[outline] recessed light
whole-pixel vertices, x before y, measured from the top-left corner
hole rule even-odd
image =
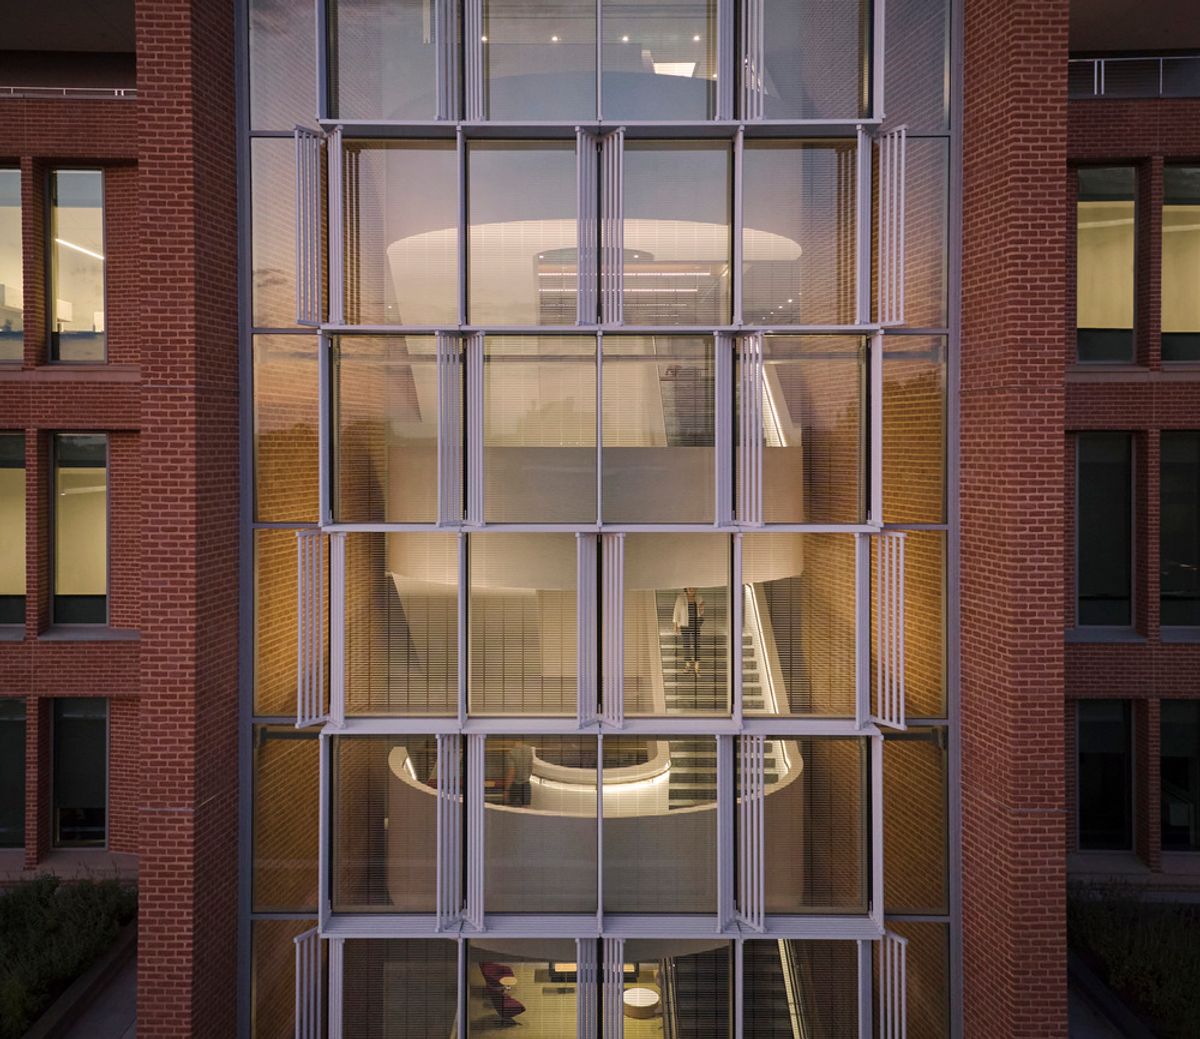
[[[559,42],[559,36],[557,35],[552,35],[551,40],[551,42]]]
[[[693,36],[693,42],[700,42],[701,38],[702,37],[698,34]]]
[[[488,38],[485,34],[481,36],[481,41],[484,42],[488,42]]]
[[[626,43],[630,42],[630,37],[627,35],[623,35],[621,38],[621,42]]]
[[[794,302],[795,301],[791,298],[790,298],[786,301],[790,304]]]

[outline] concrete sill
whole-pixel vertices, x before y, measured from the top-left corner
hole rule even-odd
[[[1165,626],[1160,629],[1160,641],[1164,643],[1187,644],[1200,644],[1200,627],[1177,627]]]
[[[1131,628],[1121,627],[1079,627],[1066,629],[1064,637],[1067,643],[1086,643],[1090,644],[1103,643],[1144,644],[1147,640],[1143,635]]]
[[[19,642],[24,640],[24,626],[12,625],[0,626],[0,642]]]
[[[48,628],[38,636],[39,641],[54,641],[58,642],[77,641],[140,641],[140,634],[137,630],[127,629],[117,629],[102,625],[59,625]]]

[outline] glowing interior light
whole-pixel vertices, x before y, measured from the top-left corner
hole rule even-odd
[[[630,37],[627,35],[623,35],[621,38],[621,42],[626,43],[630,42]]]
[[[552,35],[551,40],[551,42],[559,42],[559,36],[555,35]]]
[[[56,243],[70,249],[101,261],[105,259],[104,255],[59,237],[55,238]]]
[[[484,42],[488,42],[488,38],[485,34],[481,36],[481,41]]]
[[[697,34],[693,36],[693,42],[700,42],[701,38],[701,36]]]

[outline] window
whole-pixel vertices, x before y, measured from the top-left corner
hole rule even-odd
[[[1132,444],[1129,433],[1079,433],[1077,440],[1076,532],[1077,552],[1077,626],[1128,626],[1132,624],[1131,596],[1132,574]]]
[[[1161,704],[1160,777],[1161,784],[1162,846],[1164,850],[1200,851],[1200,701],[1163,700]]]
[[[0,847],[21,847],[24,843],[25,786],[25,744],[26,732],[25,701],[18,698],[1,698],[0,703]]]
[[[1167,361],[1200,361],[1200,167],[1169,167],[1164,168],[1164,201],[1162,219],[1162,360]]]
[[[1130,710],[1129,702],[1122,700],[1082,700],[1077,703],[1077,742],[1078,756],[1077,789],[1079,847],[1085,850],[1126,850],[1132,847],[1132,764]]]
[[[101,170],[56,170],[51,175],[51,241],[49,250],[51,261],[51,333],[52,355],[55,360],[77,362],[104,362],[106,349],[105,328],[105,283],[104,178]]]
[[[53,741],[53,843],[57,847],[104,846],[107,838],[108,705],[106,700],[99,698],[63,698],[54,700],[52,725]]]
[[[19,433],[0,433],[0,625],[22,625],[25,618],[26,567],[26,500],[24,446],[24,436]]]
[[[1160,583],[1161,623],[1165,626],[1200,626],[1200,432],[1163,432],[1161,436],[1160,529]]]
[[[23,261],[22,238],[21,175],[18,169],[0,169],[0,361],[21,361],[23,356]]]
[[[1078,169],[1077,224],[1077,357],[1081,362],[1133,362],[1134,356],[1135,171],[1131,166]]]
[[[107,437],[103,434],[57,434],[54,438],[54,495],[53,624],[103,624],[107,622],[108,516]]]

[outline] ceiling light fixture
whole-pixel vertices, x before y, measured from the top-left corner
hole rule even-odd
[[[552,35],[551,40],[551,42],[555,42],[555,43],[559,42],[559,36],[557,35]]]
[[[627,35],[623,35],[621,38],[621,42],[626,43],[630,42],[630,37]]]
[[[64,239],[56,237],[55,242],[65,247],[102,261],[106,258],[101,254]]]
[[[700,42],[701,38],[702,37],[698,34],[693,36],[693,42]]]

